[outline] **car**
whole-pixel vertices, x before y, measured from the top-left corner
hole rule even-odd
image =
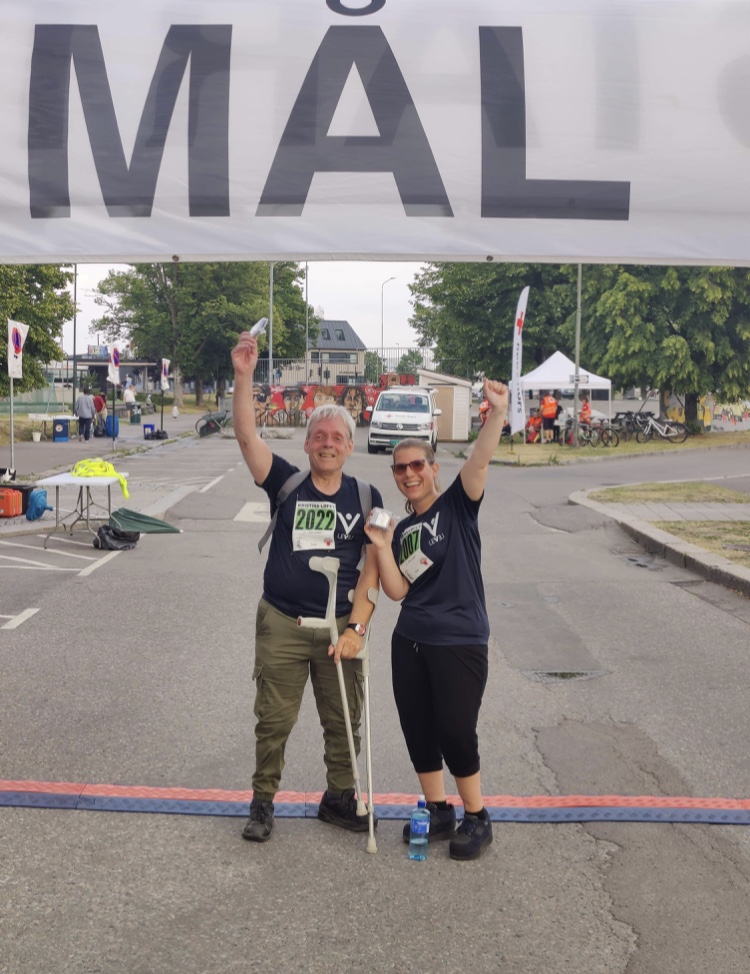
[[[375,453],[392,448],[404,439],[411,437],[427,441],[434,450],[437,443],[438,429],[437,418],[443,413],[435,404],[434,390],[426,387],[411,387],[405,388],[391,387],[381,392],[374,406],[368,433],[368,453]]]

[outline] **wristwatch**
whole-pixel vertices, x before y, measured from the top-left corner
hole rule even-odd
[[[352,628],[360,638],[364,637],[366,632],[366,626],[361,624],[357,623],[350,622],[346,628]]]

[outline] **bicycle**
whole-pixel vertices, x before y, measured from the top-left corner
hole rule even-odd
[[[602,422],[595,425],[601,445],[605,447],[615,447],[619,446],[619,436],[618,432],[611,424]]]
[[[646,426],[638,430],[636,434],[636,441],[641,444],[648,443],[655,434],[665,440],[676,443],[684,443],[689,434],[688,428],[682,423],[670,420],[658,420],[651,415]]]
[[[582,447],[589,446],[596,447],[602,442],[599,427],[586,424],[578,424],[578,445]],[[567,445],[573,445],[573,424],[572,420],[568,420],[563,429],[563,442]]]

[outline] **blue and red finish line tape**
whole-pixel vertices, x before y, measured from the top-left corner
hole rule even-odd
[[[637,822],[690,823],[729,825],[750,825],[750,799],[631,796],[613,795],[521,796],[499,795],[484,797],[492,821],[526,823]],[[243,817],[247,816],[252,791],[238,791],[15,780],[0,780],[0,806],[9,807]],[[280,791],[275,800],[276,817],[315,818],[322,793]],[[374,795],[375,811],[380,819],[407,820],[418,798],[415,794],[387,793]],[[449,796],[460,811],[460,800],[455,796]]]

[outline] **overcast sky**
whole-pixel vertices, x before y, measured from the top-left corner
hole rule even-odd
[[[308,298],[310,305],[327,319],[347,320],[368,348],[379,349],[381,342],[381,299],[384,347],[391,348],[396,346],[409,347],[416,344],[416,336],[408,324],[412,311],[409,286],[422,265],[411,262],[330,261],[309,263]],[[79,264],[77,287],[78,313],[75,330],[75,352],[85,354],[88,344],[97,344],[97,333],[89,330],[92,320],[103,313],[94,303],[92,294],[99,280],[103,279],[112,265]],[[63,344],[68,355],[74,352],[73,321],[65,324]]]

